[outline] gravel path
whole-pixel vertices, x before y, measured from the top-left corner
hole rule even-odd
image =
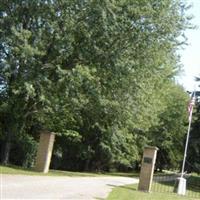
[[[113,187],[128,184],[137,183],[138,179],[133,178],[119,177],[58,177],[36,176],[12,175],[1,175],[1,199],[21,199],[19,200],[26,199],[58,199],[77,200],[82,199],[80,200],[102,199],[106,198],[109,193]]]

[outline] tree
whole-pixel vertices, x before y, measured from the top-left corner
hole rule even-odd
[[[188,95],[184,91],[183,87],[169,83],[164,91],[165,104],[165,108],[159,117],[159,122],[157,126],[153,126],[151,130],[151,136],[150,140],[152,145],[155,145],[159,148],[157,160],[156,164],[156,168],[162,171],[162,170],[167,168],[170,169],[179,169],[183,154],[184,148],[183,142],[185,137],[185,133],[187,132],[187,109]]]
[[[1,112],[2,135],[1,140],[5,144],[3,162],[8,163],[10,145],[23,134],[35,137],[34,130],[44,128],[57,133],[61,136],[57,141],[55,152],[61,156],[61,162],[65,163],[66,168],[75,169],[108,169],[111,165],[131,167],[135,160],[139,159],[139,153],[148,139],[148,130],[159,123],[159,117],[165,106],[165,101],[162,95],[168,81],[174,84],[172,79],[179,68],[176,50],[183,42],[179,40],[183,35],[183,31],[190,25],[185,14],[186,6],[178,0],[165,0],[161,2],[145,0],[130,1],[126,0],[112,1],[104,0],[82,1],[78,0],[44,1],[39,0],[29,1],[14,1],[9,0],[0,3],[0,35],[1,44],[0,48],[1,100],[0,106]],[[69,163],[70,159],[74,163]]]

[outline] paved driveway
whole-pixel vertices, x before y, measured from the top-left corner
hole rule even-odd
[[[37,176],[11,175],[1,175],[1,199],[59,199],[76,200],[83,199],[81,200],[101,199],[106,198],[109,193],[113,187],[128,184],[136,183],[139,181],[135,178],[117,177],[59,177]]]

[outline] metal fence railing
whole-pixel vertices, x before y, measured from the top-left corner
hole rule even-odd
[[[176,194],[177,190],[177,178],[180,177],[180,174],[176,173],[172,173],[168,174],[164,174],[154,175],[152,186],[151,190],[153,191],[151,192],[158,192]],[[189,175],[187,174],[183,177],[186,178],[186,196],[194,198],[200,199],[200,176],[196,175]]]

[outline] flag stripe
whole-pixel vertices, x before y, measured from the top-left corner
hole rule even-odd
[[[189,102],[188,107],[189,121],[191,121],[192,117],[193,106],[195,105],[195,97],[193,94],[192,97]]]

